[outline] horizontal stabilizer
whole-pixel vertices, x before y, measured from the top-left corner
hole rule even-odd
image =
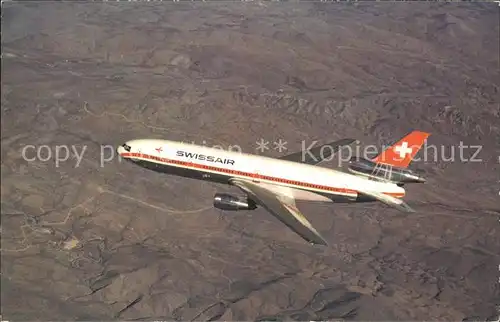
[[[389,206],[397,209],[403,212],[407,212],[409,213],[416,212],[409,205],[402,200],[379,192],[369,191],[359,191],[359,193],[366,196],[371,197]]]

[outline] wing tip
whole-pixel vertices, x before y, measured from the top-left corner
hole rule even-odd
[[[415,213],[418,212],[414,209],[410,207],[408,207],[407,211],[410,213]]]
[[[406,213],[416,213],[416,210],[415,210],[405,203],[406,204],[402,204],[399,206],[399,210],[400,210]]]
[[[328,242],[321,236],[317,236],[317,239],[313,240],[309,240],[310,244],[314,245],[329,246]]]
[[[355,143],[357,144],[361,142],[360,141],[356,139],[352,138],[343,138],[345,139],[341,139],[337,141],[336,142],[336,143],[344,145],[349,145]]]
[[[328,243],[324,242],[321,243],[317,242],[311,242],[309,243],[313,246],[319,246],[328,247],[329,245]]]

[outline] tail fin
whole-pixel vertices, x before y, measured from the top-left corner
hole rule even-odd
[[[430,133],[423,132],[419,131],[413,131],[393,145],[386,149],[382,153],[372,160],[377,163],[382,163],[390,165],[401,168],[407,168],[410,163],[421,148],[425,141],[430,135]]]

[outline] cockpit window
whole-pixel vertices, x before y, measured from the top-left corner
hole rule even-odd
[[[130,152],[131,151],[131,147],[126,144],[123,144],[122,146],[126,151]]]

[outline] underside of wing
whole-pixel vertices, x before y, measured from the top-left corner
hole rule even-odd
[[[230,182],[242,190],[255,202],[267,210],[279,220],[304,239],[309,242],[315,244],[327,245],[326,241],[297,208],[293,199],[278,195],[259,185],[250,181],[238,179],[234,179]]]
[[[402,200],[385,194],[379,192],[367,191],[357,191],[361,194],[375,199],[389,206],[397,209],[404,212],[415,212],[409,205]]]
[[[304,163],[312,165],[316,165],[324,160],[329,158],[335,153],[343,146],[349,145],[357,141],[354,139],[346,138],[309,149],[310,150],[302,151],[298,152],[281,157],[278,159],[296,162]]]

